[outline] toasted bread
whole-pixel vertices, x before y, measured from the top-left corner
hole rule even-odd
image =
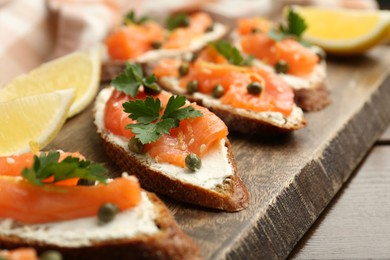
[[[147,155],[142,155],[136,154],[130,151],[127,144],[129,142],[125,138],[115,135],[104,128],[104,115],[105,105],[114,88],[106,88],[101,91],[97,98],[95,105],[95,124],[102,139],[104,148],[108,156],[125,171],[133,172],[138,178],[143,187],[158,193],[163,194],[178,200],[198,205],[232,212],[241,210],[249,206],[249,194],[247,189],[238,175],[236,164],[230,148],[229,140],[222,139],[217,148],[205,155],[202,161],[202,169],[192,174],[187,169],[165,163],[158,163]]]
[[[310,74],[303,76],[296,76],[288,74],[279,73],[278,75],[288,84],[294,89],[295,99],[297,105],[305,111],[310,112],[318,111],[324,108],[331,103],[330,93],[326,86],[326,60],[321,60],[314,68]],[[259,60],[253,60],[253,65],[261,68],[268,71],[276,72],[273,67]],[[242,49],[240,43],[240,39],[238,33],[235,31],[231,33],[231,38],[235,46],[242,52]],[[317,51],[319,48],[315,46],[312,46],[313,51]]]
[[[0,248],[4,248],[11,249],[21,247],[33,247],[40,253],[49,250],[57,250],[63,255],[64,259],[174,259],[201,259],[198,248],[187,235],[182,232],[167,208],[154,194],[143,192],[141,203],[135,208],[129,209],[133,215],[128,219],[129,225],[133,225],[141,229],[135,234],[126,236],[125,233],[120,231],[120,226],[110,228],[109,223],[104,226],[98,226],[97,218],[90,218],[54,223],[27,225],[16,223],[9,219],[0,221]],[[126,217],[120,216],[122,214],[128,214],[123,212],[118,215],[112,222],[119,221],[127,221]],[[98,235],[97,229],[106,229],[105,236]],[[152,210],[153,214],[145,214],[144,209],[148,211]],[[94,234],[86,237],[83,237],[89,232]],[[84,225],[88,222],[92,223],[86,227]],[[153,226],[148,228],[145,227],[151,225]]]
[[[214,23],[214,27],[213,31],[205,33],[199,38],[194,39],[188,47],[184,49],[166,49],[152,50],[145,53],[141,55],[134,59],[126,61],[113,60],[109,58],[107,52],[103,56],[101,79],[102,82],[106,82],[109,81],[123,71],[126,62],[144,63],[155,62],[159,60],[164,58],[180,56],[189,52],[194,52],[199,50],[205,46],[208,42],[216,40],[222,38],[226,34],[228,30],[226,26],[220,23]]]
[[[213,96],[195,92],[192,96],[187,94],[188,99],[208,108],[223,120],[228,127],[230,131],[234,131],[246,134],[255,135],[268,136],[291,132],[292,131],[300,129],[306,125],[302,110],[295,105],[292,112],[288,117],[279,112],[255,112],[240,108],[236,108],[232,106],[221,103],[219,99],[211,97]],[[163,88],[176,94],[187,95],[185,90],[179,86],[179,82],[178,78],[172,77],[160,77],[159,81]]]

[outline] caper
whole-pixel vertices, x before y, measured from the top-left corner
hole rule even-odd
[[[189,71],[189,67],[187,63],[182,63],[179,67],[179,74],[181,77],[187,75]]]
[[[41,254],[40,258],[38,259],[43,260],[61,260],[63,259],[61,253],[55,250],[48,250]]]
[[[151,43],[151,47],[154,49],[160,49],[162,45],[162,43],[158,41],[154,41]]]
[[[289,68],[289,66],[287,62],[283,60],[279,60],[279,62],[278,60],[274,66],[275,71],[278,73],[282,73],[286,74],[288,72]]]
[[[142,154],[144,150],[144,146],[138,138],[134,137],[133,137],[129,140],[128,147],[130,150],[131,151],[137,154]]]
[[[77,183],[78,186],[93,186],[95,185],[95,181],[94,180],[84,179],[85,178],[80,178]]]
[[[161,93],[162,90],[159,84],[157,83],[153,83],[149,85],[144,87],[144,90],[146,94],[151,95],[156,95],[160,93]]]
[[[259,33],[262,31],[258,28],[252,28],[251,33],[254,34]]]
[[[257,95],[261,93],[263,89],[263,87],[262,83],[258,82],[250,82],[252,83],[248,84],[247,88],[247,92],[250,94]]]
[[[325,60],[326,58],[326,52],[321,48],[317,48],[315,51],[315,52],[319,59],[319,61]]]
[[[105,203],[101,205],[98,211],[98,219],[100,223],[107,223],[113,220],[119,210],[117,206],[115,204],[111,203]]]
[[[215,98],[219,98],[223,96],[225,92],[224,89],[224,88],[221,84],[217,84],[217,85],[213,87],[212,92],[213,97]]]
[[[212,32],[213,31],[215,26],[213,22],[211,25],[207,27],[205,31],[208,32]]]
[[[197,90],[198,92],[198,81],[196,80],[192,80],[188,82],[187,85],[187,92],[190,94],[192,94],[196,92]]]
[[[198,156],[196,154],[192,153],[191,153],[186,156],[185,161],[186,166],[189,170],[194,171],[201,168],[202,163]]]

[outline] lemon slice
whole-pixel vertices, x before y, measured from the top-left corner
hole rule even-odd
[[[386,11],[348,10],[350,9],[327,9],[312,7],[302,7],[294,6],[293,9],[301,15],[307,23],[308,27],[303,36],[304,39],[313,44],[321,47],[329,53],[347,55],[360,54],[377,45],[389,39],[390,39],[390,12]]]
[[[0,116],[1,120],[0,129],[0,156],[4,156],[23,153],[30,151],[30,144],[37,143],[40,150],[51,141],[55,137],[67,118],[67,114],[74,98],[76,92],[72,89],[67,89],[54,92],[23,97],[4,102],[0,102]]]
[[[96,47],[84,52],[75,52],[44,64],[28,73],[20,76],[15,79],[0,90],[0,102],[11,100],[15,98],[37,94],[50,92],[63,89],[74,88],[76,91],[76,97],[69,111],[68,117],[73,116],[80,112],[92,101],[96,94],[98,89],[100,79],[101,57],[101,47]]]

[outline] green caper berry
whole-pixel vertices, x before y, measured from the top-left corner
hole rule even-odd
[[[119,210],[117,206],[115,204],[111,203],[105,203],[101,205],[98,211],[98,219],[100,223],[107,223],[113,220]]]
[[[187,85],[187,92],[190,94],[192,94],[196,92],[197,90],[198,92],[198,81],[196,80],[192,80],[188,82]]]
[[[85,178],[80,178],[77,183],[77,186],[93,186],[95,185],[95,181],[93,180],[83,179]]]
[[[144,87],[144,90],[146,94],[151,95],[158,95],[162,90],[159,84],[157,83],[153,83],[149,85]]]
[[[157,41],[155,41],[151,43],[151,47],[154,49],[160,49],[162,45],[162,43]]]
[[[42,253],[39,259],[42,260],[62,260],[63,258],[60,252],[54,250],[50,250],[48,251],[44,251],[46,252]]]
[[[288,72],[289,68],[289,66],[287,62],[283,60],[278,60],[280,61],[277,61],[274,67],[274,68],[276,72],[277,73],[281,73],[286,74]]]
[[[182,63],[179,67],[179,74],[181,77],[187,75],[189,71],[189,67],[187,63]]]
[[[319,59],[319,63],[320,62],[326,59],[326,52],[321,48],[317,48],[315,52]]]
[[[258,28],[252,28],[251,33],[254,34],[259,33],[262,31]]]
[[[221,84],[217,84],[219,85],[214,86],[212,90],[212,94],[214,98],[219,98],[223,96],[225,92],[224,89],[224,88]]]
[[[137,154],[142,154],[144,150],[144,146],[138,138],[134,137],[133,137],[129,140],[128,147],[130,150],[131,151]]]
[[[213,22],[211,25],[207,27],[205,31],[208,32],[212,32],[213,31],[215,26]]]
[[[194,171],[201,168],[202,163],[198,156],[196,154],[192,153],[191,153],[186,156],[185,161],[186,166],[189,170]]]
[[[252,83],[248,84],[247,88],[247,92],[250,94],[256,95],[261,94],[261,93],[263,89],[262,83],[258,82],[250,82]]]
[[[1,256],[0,254],[0,260],[6,260],[8,259],[4,256]]]

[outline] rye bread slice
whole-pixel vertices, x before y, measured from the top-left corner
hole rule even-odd
[[[225,177],[221,183],[211,188],[206,188],[196,184],[191,183],[169,175],[151,166],[152,161],[146,156],[142,155],[138,155],[130,151],[125,144],[120,143],[117,139],[124,139],[113,134],[104,128],[104,123],[100,121],[103,120],[104,108],[101,104],[107,102],[107,92],[113,89],[103,89],[98,96],[95,105],[94,113],[97,130],[102,139],[102,143],[105,151],[112,161],[116,163],[124,171],[137,176],[143,188],[162,194],[180,201],[211,208],[232,212],[243,210],[249,206],[249,192],[239,176],[235,160],[231,150],[229,141],[225,139],[225,145],[227,149],[227,158],[232,170],[232,175]],[[182,174],[189,174],[184,169]]]
[[[144,63],[155,62],[163,58],[176,57],[184,55],[187,53],[195,52],[203,48],[208,42],[217,40],[225,36],[228,30],[226,26],[220,23],[214,23],[213,27],[213,31],[206,33],[200,37],[193,40],[191,44],[184,49],[166,49],[152,50],[145,53],[141,55],[134,59],[126,61],[114,60],[110,59],[107,53],[106,48],[103,57],[101,75],[101,82],[107,82],[111,80],[123,71],[126,62]]]
[[[172,77],[159,77],[159,82],[163,88],[175,94],[186,95],[188,99],[197,103],[207,108],[223,120],[228,127],[230,131],[239,132],[245,134],[263,136],[270,136],[287,133],[302,128],[306,125],[302,110],[295,105],[292,112],[289,116],[285,116],[277,112],[256,112],[245,109],[235,107],[221,103],[220,100],[209,95],[199,93],[187,94],[185,90],[179,86],[179,82],[178,78]]]
[[[140,235],[126,239],[120,239],[95,242],[91,246],[71,247],[63,247],[44,242],[39,242],[31,240],[26,240],[16,236],[12,236],[0,235],[0,248],[13,249],[21,247],[34,247],[40,255],[43,251],[52,250],[57,250],[63,255],[63,259],[86,259],[84,260],[116,259],[201,259],[198,247],[194,243],[186,234],[182,232],[167,208],[158,198],[154,193],[147,193],[147,196],[154,206],[156,213],[155,225],[160,229],[157,233],[150,235]]]

